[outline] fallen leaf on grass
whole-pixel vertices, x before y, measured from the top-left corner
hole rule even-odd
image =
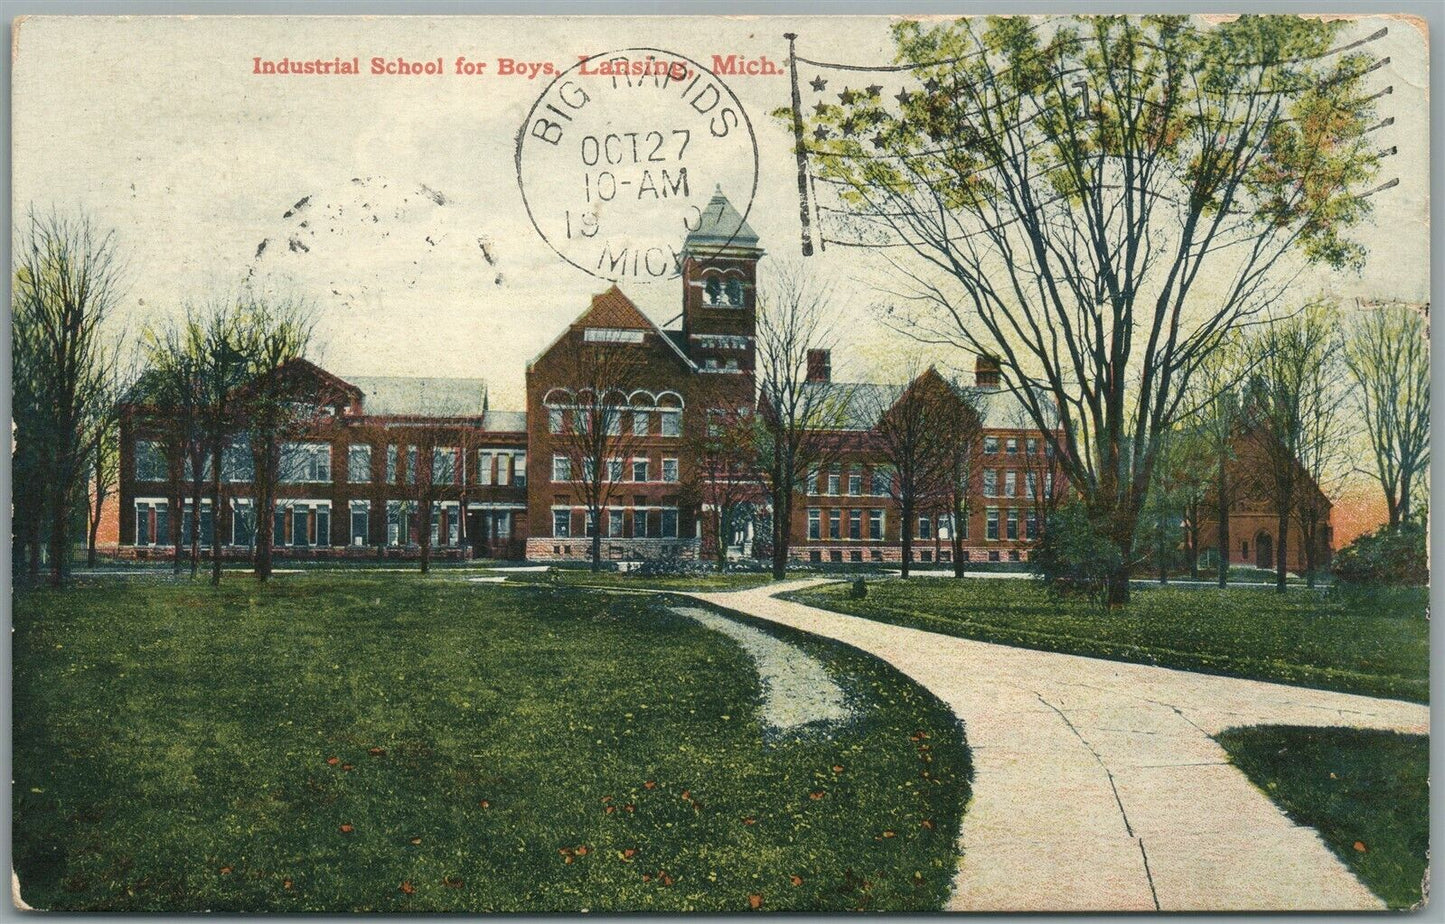
[[[233,868],[229,866],[224,866],[219,869],[219,873],[222,875],[229,875],[233,872]]]
[[[826,795],[826,791],[814,791],[809,794],[810,799],[815,801],[823,799]]]
[[[441,879],[441,884],[449,888],[456,889],[460,889],[464,884],[463,879],[448,877]]]
[[[627,848],[619,852],[622,859],[630,861],[637,853],[637,848]]]
[[[633,813],[635,810],[635,805],[631,804],[626,804],[624,807],[628,813]]]
[[[610,815],[614,813],[616,808],[617,807],[609,805],[605,807],[604,814]]]
[[[490,809],[490,804],[489,800],[482,799],[479,803],[480,807],[484,809]]]
[[[335,766],[340,762],[338,757],[333,756],[326,758],[326,763],[331,766]]]
[[[644,788],[649,790],[654,789],[656,785],[655,781],[649,780],[644,782]]]
[[[750,826],[756,824],[756,819],[752,817],[747,817],[742,819],[742,823],[746,826]]]
[[[644,873],[641,878],[644,883],[648,883],[651,882],[652,878],[651,874]]]
[[[339,826],[339,831],[344,834],[348,834],[354,832],[354,826],[348,823],[344,823]]]
[[[341,765],[341,769],[348,772],[354,769],[354,765],[348,763]]]
[[[602,804],[606,805],[612,802],[612,796],[604,796],[601,800]]]
[[[588,852],[588,848],[584,845],[581,845],[574,849],[577,856],[586,856]]]
[[[422,837],[414,837],[409,840],[412,845],[418,845],[422,844]]]
[[[803,878],[797,875],[791,875],[790,880],[791,884],[795,887],[800,886],[803,882]]]
[[[925,828],[930,830],[934,828],[934,824],[931,819],[923,819],[920,823],[921,826]]]
[[[410,880],[406,880],[400,884],[399,889],[405,894],[410,895],[415,892],[415,888]]]
[[[690,801],[690,790],[684,790],[681,794],[681,799],[685,801]]]
[[[373,747],[368,750],[368,754],[374,757],[384,756],[386,753],[386,749],[379,747]]]
[[[839,764],[836,764],[831,767],[833,773],[838,774],[843,773],[845,769],[843,765]]]
[[[293,880],[289,879],[283,880],[283,888],[287,890],[293,889]]]
[[[754,893],[749,895],[749,906],[754,910],[759,909],[762,903],[762,895]]]
[[[881,837],[885,839],[890,839],[896,837],[896,832],[892,830],[885,830],[881,833]]]
[[[658,875],[664,886],[670,886],[674,884],[674,879],[664,871],[659,871]]]
[[[1365,844],[1361,841],[1354,841],[1353,847],[1356,851],[1362,853],[1367,852],[1367,848]]]

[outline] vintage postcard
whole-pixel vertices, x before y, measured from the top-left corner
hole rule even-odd
[[[1429,85],[1426,21],[1408,16],[1049,16],[492,17],[24,17],[13,24],[12,454],[13,902],[22,909],[169,912],[1349,911],[1420,908],[1428,899]]]

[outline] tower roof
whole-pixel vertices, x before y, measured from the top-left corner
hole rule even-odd
[[[719,184],[702,213],[699,227],[688,234],[683,243],[686,250],[714,252],[729,250],[758,251],[758,236],[724,194]]]

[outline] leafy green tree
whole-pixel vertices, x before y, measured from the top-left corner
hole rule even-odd
[[[1349,41],[1347,22],[1288,16],[1249,16],[1211,24],[1181,16],[1098,16],[1046,21],[1022,17],[902,22],[893,27],[898,66],[919,83],[894,96],[874,87],[849,89],[810,110],[805,133],[815,174],[869,238],[912,257],[894,261],[910,292],[897,319],[921,338],[997,357],[1011,389],[1052,444],[1094,524],[1121,550],[1109,593],[1116,602],[1128,599],[1129,551],[1164,433],[1176,420],[1192,374],[1231,332],[1282,297],[1293,275],[1279,271],[1296,258],[1344,269],[1360,266],[1366,252],[1349,234],[1371,211],[1367,191],[1380,155],[1369,133],[1375,120],[1368,74],[1377,66],[1365,43]]]

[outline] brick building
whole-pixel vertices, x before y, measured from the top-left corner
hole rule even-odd
[[[664,330],[651,321],[615,286],[602,293],[527,366],[525,411],[491,411],[481,379],[338,377],[301,360],[291,372],[308,380],[319,406],[302,435],[286,443],[274,525],[278,557],[414,557],[425,531],[437,558],[586,559],[597,531],[603,558],[696,557],[704,551],[705,491],[697,488],[694,436],[712,427],[712,413],[753,410],[758,263],[763,254],[756,235],[720,191],[713,196],[681,251],[681,327]],[[875,424],[907,386],[835,383],[827,350],[809,356],[807,388],[829,391],[846,409],[834,438],[843,448],[836,463],[810,477],[794,509],[793,556],[806,563],[897,562],[902,530],[875,439]],[[981,434],[968,516],[957,525],[970,561],[1025,561],[1047,513],[1067,489],[1059,467],[1016,396],[1002,385],[998,365],[980,356],[971,383],[944,383],[976,408]],[[119,549],[135,557],[166,557],[195,512],[173,486],[183,467],[153,409],[134,405],[121,418],[122,474],[117,497]],[[226,455],[220,511],[201,504],[202,546],[239,559],[250,556],[256,532],[249,449],[239,440]],[[946,513],[925,508],[913,525],[915,561],[950,562],[954,523]],[[1270,527],[1243,497],[1236,536],[1246,560]],[[579,456],[577,436],[590,413],[605,405],[616,412],[596,419],[607,432],[591,457]],[[735,554],[750,554],[751,523],[735,536]],[[589,505],[587,483],[602,483],[599,493]],[[431,500],[431,523],[421,522]]]

